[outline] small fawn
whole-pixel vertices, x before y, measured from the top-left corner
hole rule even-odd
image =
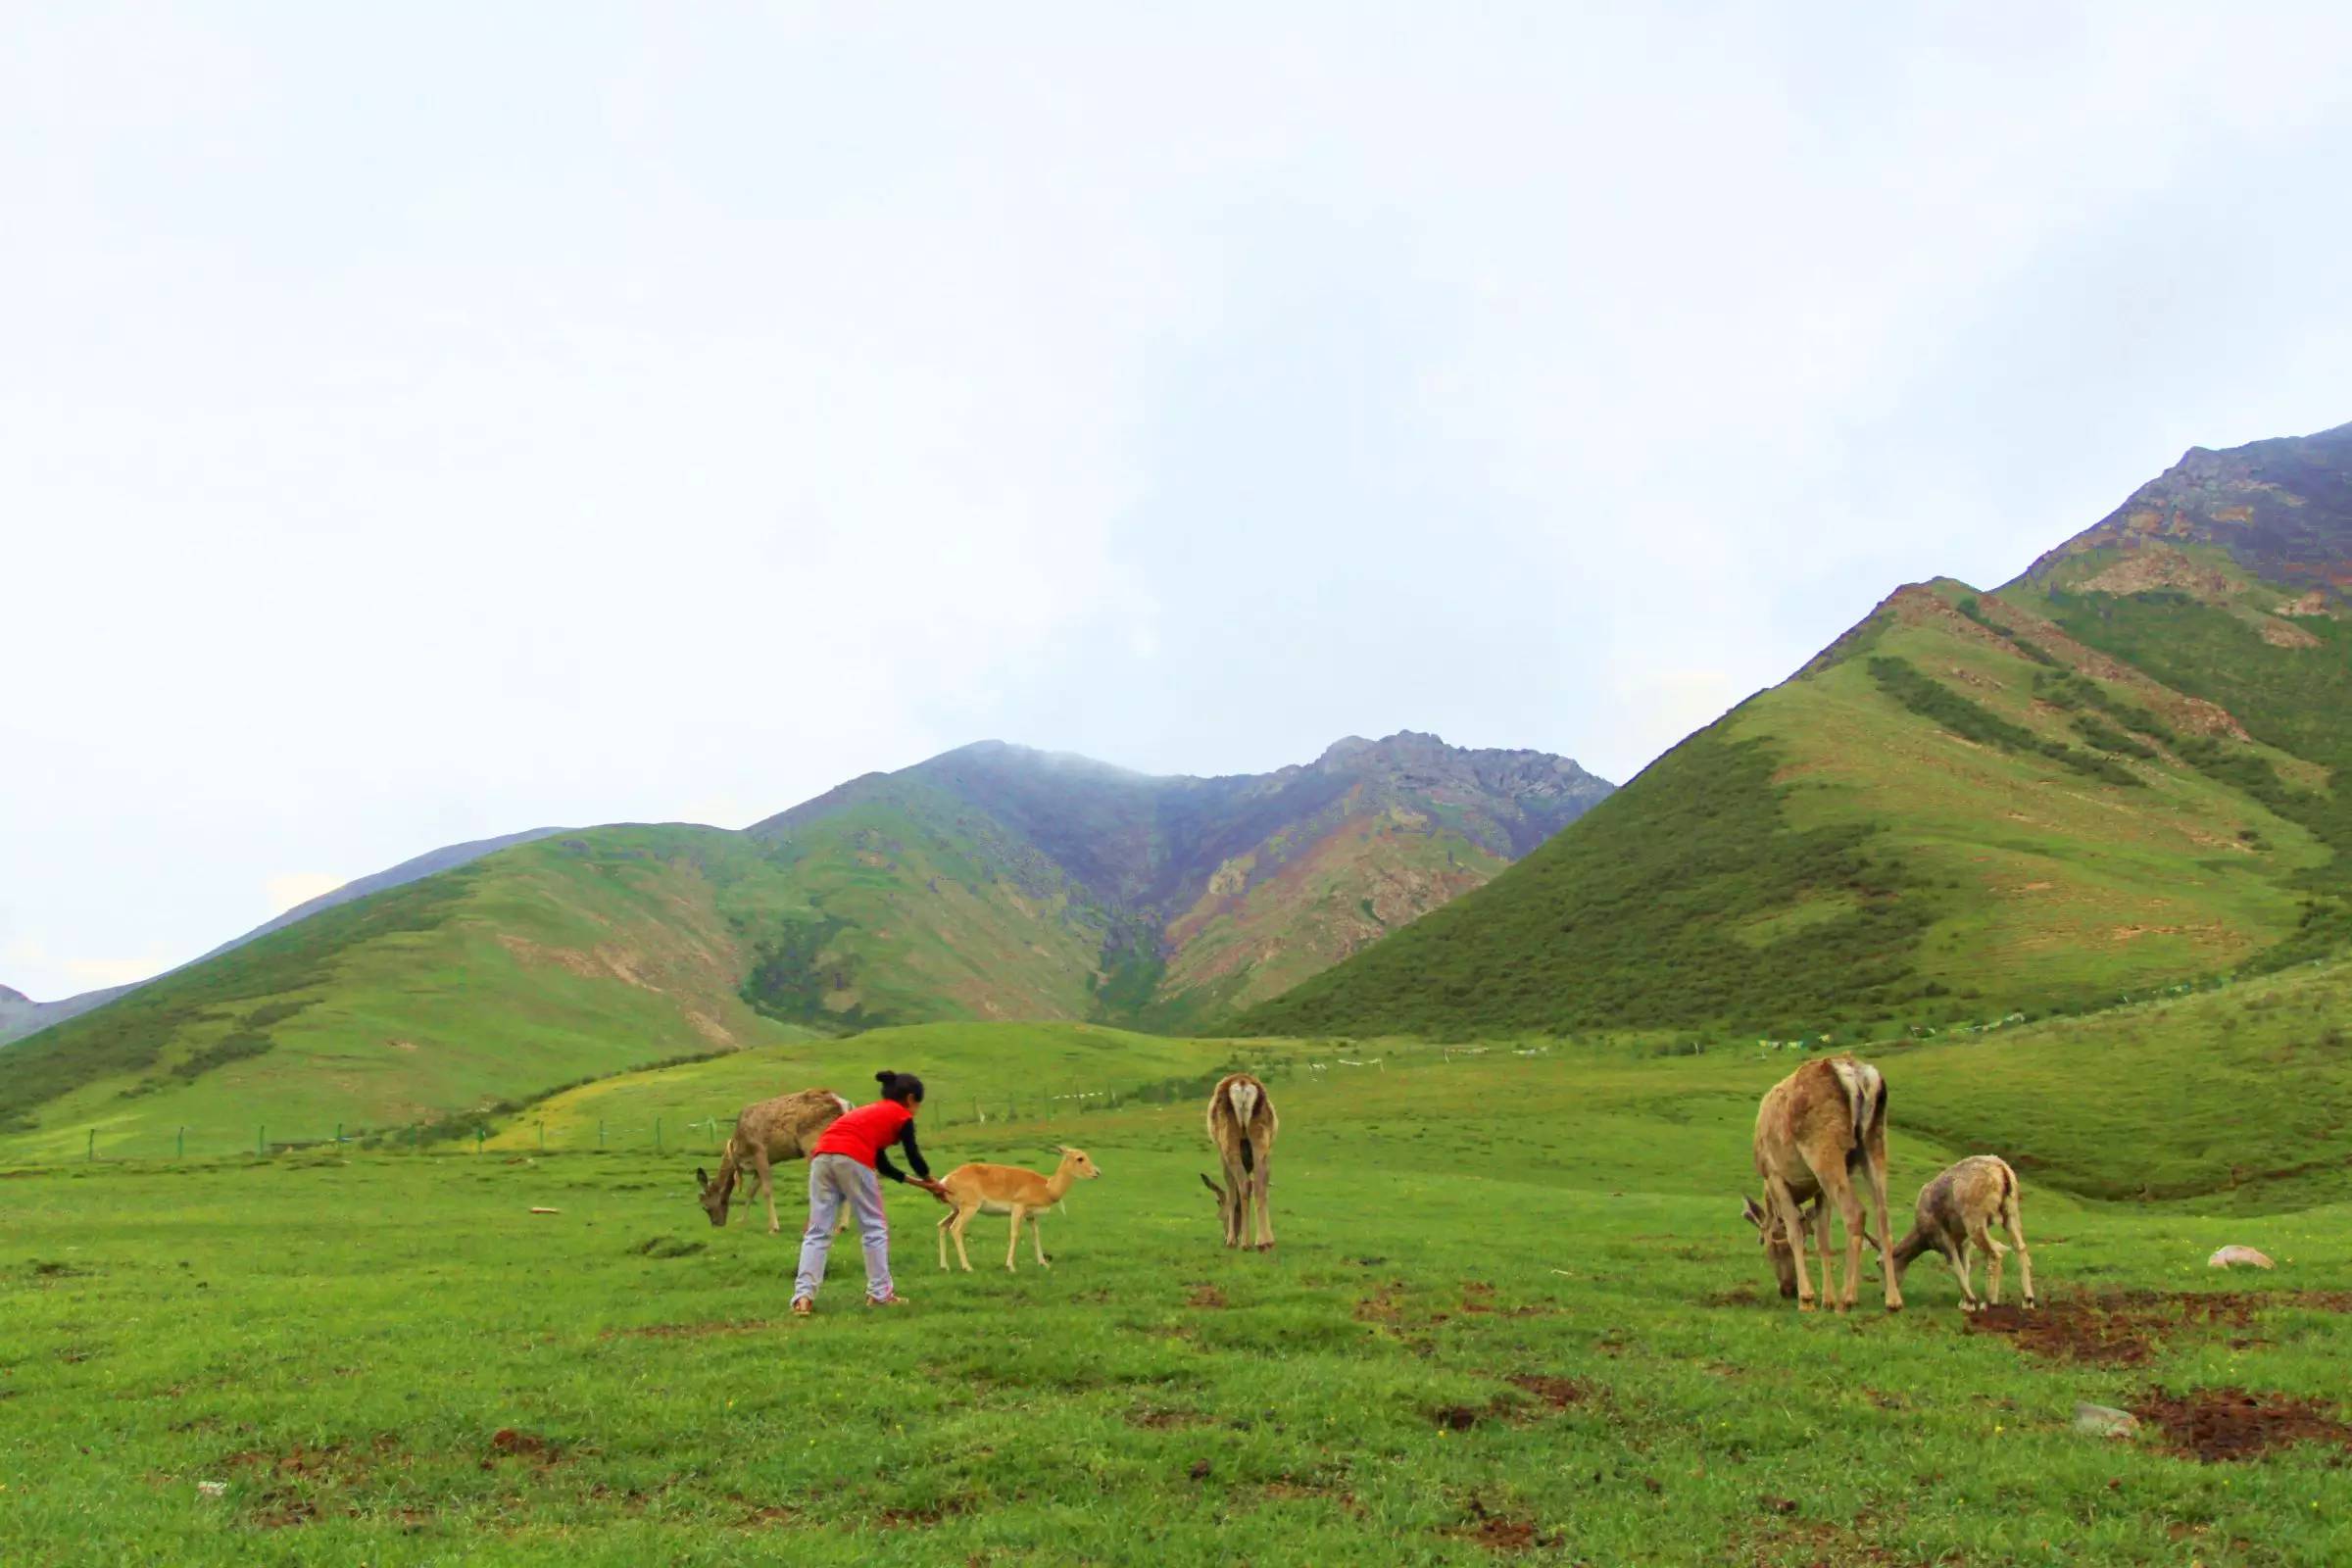
[[[1051,1267],[1043,1251],[1039,1220],[1043,1210],[1059,1201],[1076,1179],[1096,1179],[1102,1174],[1084,1150],[1055,1146],[1060,1162],[1050,1177],[1014,1165],[969,1162],[950,1172],[943,1180],[955,1211],[939,1221],[941,1268],[948,1269],[947,1247],[951,1233],[964,1272],[973,1270],[964,1247],[964,1232],[972,1218],[979,1213],[1005,1213],[1011,1217],[1005,1267],[1013,1272],[1018,1239],[1024,1219],[1029,1223],[1038,1265]]]

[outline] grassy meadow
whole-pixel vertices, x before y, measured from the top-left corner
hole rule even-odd
[[[1753,1046],[1655,1055],[1666,1042],[1494,1043],[1476,1054],[1396,1043],[1181,1042],[1058,1026],[944,1026],[783,1046],[576,1089],[499,1124],[487,1151],[316,1150],[254,1158],[36,1164],[0,1172],[0,1561],[31,1563],[2327,1563],[2352,1556],[2340,1372],[2352,1344],[2352,1066],[2342,1046],[2346,975],[2318,968],[2105,1015],[1874,1052],[1891,1087],[1896,1207],[1956,1152],[1992,1147],[2019,1160],[2044,1313],[1969,1322],[1933,1258],[1907,1276],[1908,1310],[1801,1317],[1780,1300],[1739,1206],[1755,1097],[1797,1058]],[[930,1200],[891,1194],[903,1312],[864,1310],[849,1244],[810,1321],[786,1316],[794,1243],[744,1217],[713,1231],[692,1200],[710,1138],[672,1153],[582,1148],[589,1124],[711,1116],[754,1095],[819,1080],[858,1094],[878,1065],[923,1072],[934,1163],[991,1156],[1048,1165],[1047,1144],[1079,1143],[1104,1170],[1045,1223],[1052,1271],[1002,1269],[1003,1220],[974,1223],[972,1275],[939,1273]],[[1273,1186],[1281,1247],[1261,1257],[1219,1248],[1197,1100],[1153,1101],[1243,1054],[1266,1069],[1285,1121]],[[2158,1423],[2230,1389],[2258,1393],[2317,1440],[2214,1463],[2215,1430]],[[2071,1430],[2079,1399],[2147,1411],[2137,1439],[2101,1441]],[[2278,1257],[2277,1274],[2220,1276],[2203,1259],[2233,1241]],[[1118,1102],[1051,1099],[1085,1083]]]

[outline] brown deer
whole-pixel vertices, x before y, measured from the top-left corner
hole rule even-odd
[[[1754,1165],[1765,1186],[1765,1203],[1743,1200],[1743,1214],[1759,1231],[1785,1298],[1795,1297],[1800,1311],[1812,1310],[1816,1302],[1806,1275],[1802,1239],[1807,1203],[1822,1265],[1821,1300],[1842,1312],[1855,1302],[1865,1232],[1862,1205],[1852,1183],[1857,1169],[1865,1176],[1876,1211],[1877,1231],[1869,1237],[1881,1255],[1886,1309],[1897,1310],[1903,1305],[1896,1273],[1887,1259],[1886,1119],[1888,1095],[1877,1068],[1841,1055],[1808,1061],[1766,1093],[1760,1104],[1753,1140]],[[1836,1206],[1846,1234],[1846,1262],[1842,1295],[1834,1291],[1829,1249],[1829,1209]]]
[[[1254,1201],[1254,1247],[1266,1251],[1275,1246],[1269,1206],[1270,1159],[1280,1123],[1263,1083],[1248,1073],[1235,1073],[1222,1078],[1211,1091],[1206,1117],[1207,1131],[1220,1155],[1225,1180],[1223,1186],[1203,1174],[1202,1182],[1216,1195],[1228,1249],[1242,1248],[1245,1219]]]
[[[1010,1165],[974,1162],[958,1166],[942,1180],[954,1211],[938,1222],[941,1268],[948,1269],[947,1248],[952,1233],[963,1271],[973,1270],[964,1248],[964,1231],[977,1213],[1005,1213],[1011,1217],[1005,1267],[1014,1272],[1018,1237],[1025,1218],[1028,1222],[1039,1266],[1051,1267],[1042,1250],[1041,1212],[1058,1203],[1076,1179],[1098,1179],[1101,1173],[1084,1150],[1055,1146],[1060,1161],[1051,1177]]]
[[[812,1088],[746,1105],[738,1116],[715,1180],[699,1167],[694,1171],[703,1206],[714,1228],[726,1225],[732,1193],[739,1179],[766,1201],[770,1235],[782,1232],[772,1195],[771,1166],[778,1162],[803,1159],[825,1127],[853,1108],[852,1102],[827,1089]]]
[[[1891,1250],[1891,1263],[1897,1275],[1925,1251],[1937,1250],[1951,1265],[1960,1284],[1962,1311],[1973,1312],[1984,1305],[1972,1289],[1970,1247],[1988,1258],[1988,1304],[2000,1304],[2004,1253],[2010,1250],[1988,1233],[1995,1220],[2005,1226],[2018,1256],[2026,1307],[2037,1307],[2029,1249],[2022,1231],[2019,1182],[2011,1166],[1995,1155],[1973,1155],[1953,1164],[1920,1189],[1914,1228]]]

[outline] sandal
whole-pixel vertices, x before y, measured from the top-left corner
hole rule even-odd
[[[864,1304],[869,1307],[897,1307],[908,1304],[906,1300],[895,1293],[885,1298],[867,1297]]]
[[[793,1315],[805,1317],[812,1315],[813,1305],[812,1299],[806,1298],[797,1298],[791,1301],[790,1310]]]

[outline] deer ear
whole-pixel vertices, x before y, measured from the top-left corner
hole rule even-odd
[[[1764,1211],[1752,1197],[1743,1197],[1742,1217],[1749,1223],[1759,1229],[1763,1229]]]
[[[695,1178],[699,1186],[707,1189],[710,1185],[710,1178],[702,1167],[696,1167]]]
[[[1051,1152],[1058,1155],[1068,1154],[1069,1151],[1063,1146],[1052,1146]]]

